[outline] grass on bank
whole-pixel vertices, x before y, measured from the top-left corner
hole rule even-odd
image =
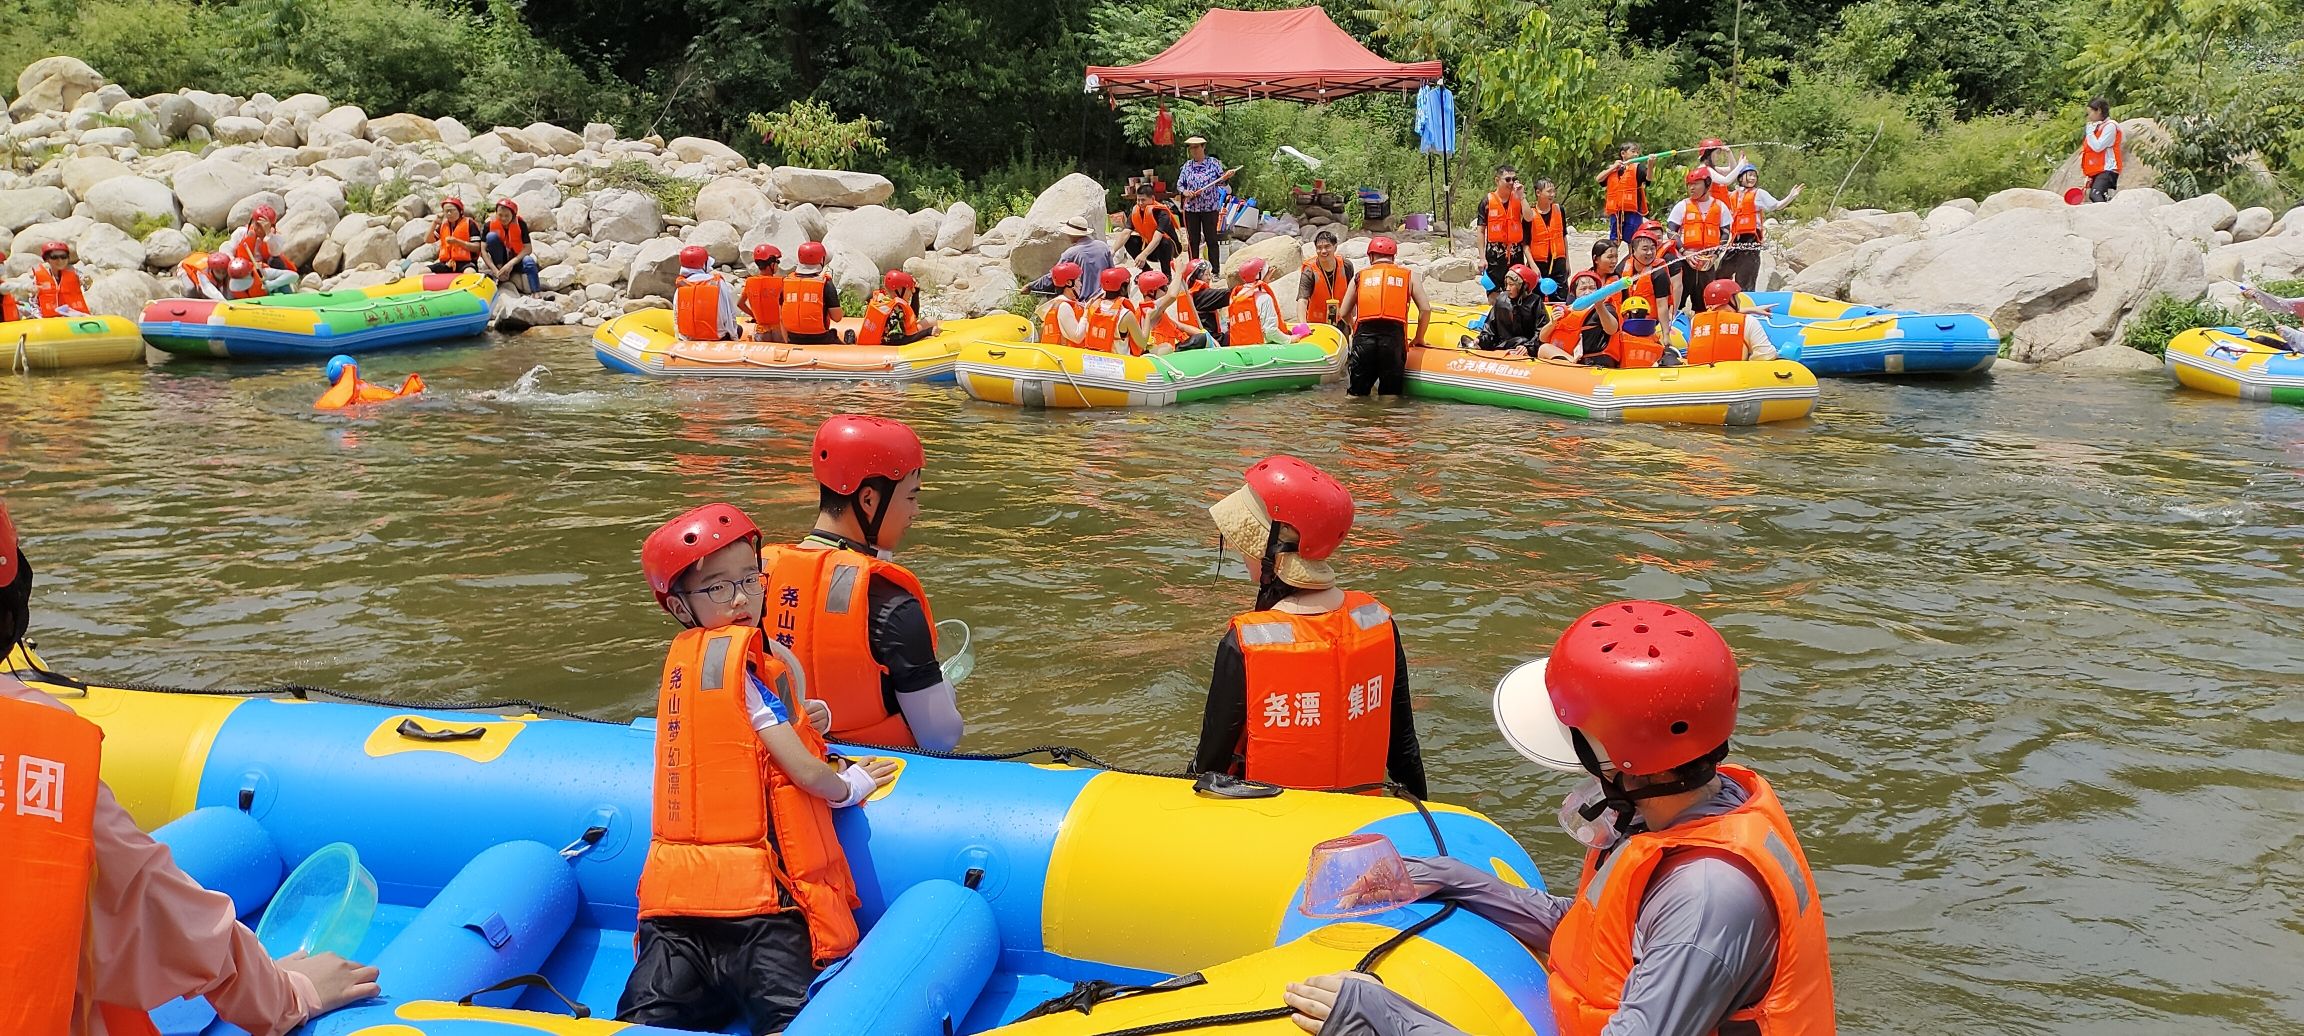
[[[2185,331],[2206,327],[2240,327],[2268,331],[2273,325],[2270,315],[2251,303],[2236,308],[2223,306],[2206,300],[2183,300],[2162,294],[2152,300],[2127,327],[2122,340],[2125,345],[2154,356],[2163,355],[2168,342]],[[2304,280],[2284,280],[2257,285],[2261,290],[2285,298],[2304,296]]]

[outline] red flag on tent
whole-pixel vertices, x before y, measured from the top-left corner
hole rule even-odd
[[[1152,143],[1158,146],[1170,146],[1174,144],[1173,122],[1171,114],[1163,102],[1157,115],[1152,137]]]

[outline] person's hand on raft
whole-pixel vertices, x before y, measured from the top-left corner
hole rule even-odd
[[[895,758],[879,757],[865,757],[851,760],[853,764],[862,768],[867,775],[871,777],[876,789],[888,786],[894,779],[900,768],[899,762]]]
[[[1371,976],[1357,972],[1347,971],[1310,978],[1300,983],[1290,983],[1284,990],[1282,999],[1287,1006],[1295,1011],[1290,1020],[1307,1033],[1321,1033],[1332,1012],[1345,982],[1351,980],[1375,982]]]
[[[309,957],[303,950],[275,961],[283,970],[302,975],[312,982],[318,997],[315,1016],[379,995],[378,968],[346,960],[332,952]]]

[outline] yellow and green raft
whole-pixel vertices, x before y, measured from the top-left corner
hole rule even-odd
[[[479,274],[422,274],[366,288],[332,292],[282,294],[243,300],[167,299],[149,304],[139,325],[146,342],[173,354],[241,359],[324,359],[339,354],[357,354],[476,335],[488,329],[496,282]]]

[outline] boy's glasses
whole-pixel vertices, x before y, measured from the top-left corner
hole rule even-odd
[[[728,604],[734,602],[739,595],[752,596],[760,594],[763,589],[763,576],[756,572],[740,579],[719,581],[691,591],[683,591],[683,596],[701,595],[714,604]]]

